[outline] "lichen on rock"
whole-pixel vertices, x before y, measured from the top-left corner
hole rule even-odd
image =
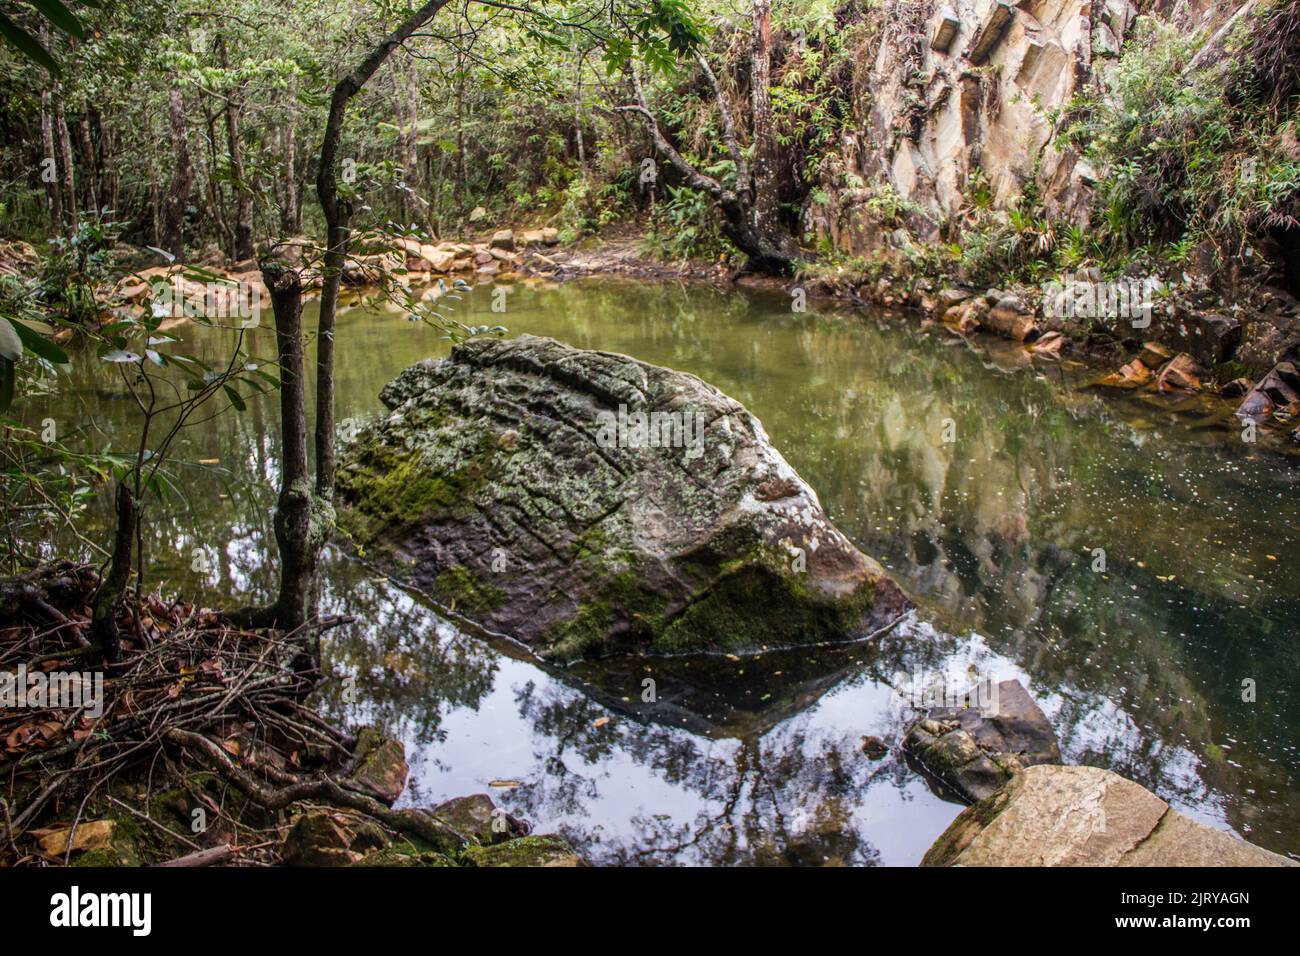
[[[563,661],[625,651],[665,653],[730,652],[862,638],[896,621],[910,603],[896,585],[829,522],[814,493],[771,444],[760,422],[741,405],[694,376],[611,353],[579,349],[526,334],[514,339],[474,339],[456,346],[447,360],[423,362],[405,371],[380,393],[390,411],[359,433],[338,473],[339,522],[371,558],[399,579],[490,631],[515,638],[550,660]]]

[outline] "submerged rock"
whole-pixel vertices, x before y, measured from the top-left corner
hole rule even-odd
[[[876,563],[857,550],[828,520],[815,495],[771,444],[760,423],[742,405],[693,376],[620,355],[578,349],[527,334],[514,340],[476,339],[456,346],[448,358],[407,368],[380,396],[392,411],[364,430],[346,455],[338,481],[345,530],[386,570],[490,631],[511,636],[546,658],[561,661],[616,652],[734,652],[864,637],[896,621],[910,602]]]
[[[1054,731],[1042,711],[1018,680],[1007,680],[997,684],[996,712],[985,714],[979,707],[957,708],[936,708],[910,728],[905,738],[904,749],[943,783],[969,802],[982,800],[997,792],[1018,772],[1032,765],[1061,762],[1061,755]]]
[[[1036,766],[1019,773],[1002,791],[966,809],[933,844],[921,862],[925,866],[1297,866],[1293,861],[1187,818],[1145,788],[1110,771],[1092,767]]]
[[[1152,381],[1154,374],[1148,366],[1139,358],[1131,361],[1122,367],[1116,372],[1099,379],[1095,384],[1101,387],[1129,389],[1135,389],[1148,384]]]

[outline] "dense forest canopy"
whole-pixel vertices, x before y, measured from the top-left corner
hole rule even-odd
[[[5,214],[12,234],[41,235],[53,210],[66,231],[108,209],[124,240],[199,255],[214,248],[238,259],[251,256],[253,239],[295,233],[318,217],[312,192],[331,93],[345,66],[358,62],[413,11],[400,4],[149,4],[82,10],[84,39],[56,34],[46,40],[61,66],[57,77],[10,49],[4,51]],[[631,65],[646,75],[647,86],[690,68],[695,46],[748,42],[750,11],[722,5],[698,12],[661,0],[644,5],[451,3],[442,8],[385,62],[360,95],[339,147],[340,179],[357,204],[358,223],[453,231],[480,205],[542,214],[578,236],[637,200],[640,162],[653,151],[641,119],[612,111],[635,102]],[[709,148],[718,120],[705,117],[681,149],[714,178],[725,179],[727,157]],[[674,125],[687,110],[710,112],[707,94],[670,100],[665,113]],[[818,14],[816,5],[805,14],[809,26],[830,36],[835,24],[829,5]],[[777,101],[778,111],[828,110],[825,92],[808,104]],[[722,76],[729,87],[746,78]]]

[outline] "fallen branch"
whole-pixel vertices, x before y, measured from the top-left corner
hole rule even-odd
[[[229,844],[197,851],[178,858],[157,864],[156,867],[188,868],[203,867],[217,865],[227,862],[234,856],[234,850]]]

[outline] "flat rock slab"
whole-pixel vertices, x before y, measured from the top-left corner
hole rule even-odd
[[[829,522],[814,492],[772,446],[760,422],[740,404],[694,376],[617,354],[577,349],[552,340],[525,335],[512,339],[473,339],[454,347],[448,359],[413,365],[385,388],[380,398],[391,411],[363,430],[347,450],[338,477],[342,525],[367,556],[397,578],[493,633],[512,636],[546,659],[562,662],[617,653],[746,652],[863,638],[896,621],[911,604],[896,585]]]
[[[927,852],[922,866],[1294,866],[1295,862],[1185,817],[1147,789],[1108,770],[1089,767],[1035,766],[1017,774],[1002,791],[964,810]]]

